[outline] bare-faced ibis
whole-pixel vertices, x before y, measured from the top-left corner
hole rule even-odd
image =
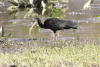
[[[64,20],[56,18],[50,18],[45,20],[44,24],[42,24],[41,20],[38,18],[36,18],[36,20],[32,26],[31,26],[29,34],[30,35],[32,29],[35,24],[38,23],[38,25],[42,28],[47,29],[51,29],[55,34],[55,39],[57,42],[57,38],[58,34],[64,31],[64,29],[71,29],[69,28],[77,29],[77,25],[78,27],[77,23],[74,22],[69,20]],[[55,31],[60,30],[62,31],[57,32]]]

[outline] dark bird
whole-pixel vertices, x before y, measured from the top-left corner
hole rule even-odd
[[[58,34],[64,31],[64,29],[71,29],[69,28],[77,29],[77,25],[78,27],[77,23],[74,22],[69,20],[64,20],[56,18],[50,18],[45,20],[44,24],[42,24],[41,20],[38,18],[36,18],[36,20],[33,25],[32,25],[30,29],[29,34],[30,35],[32,29],[35,24],[38,23],[38,25],[42,28],[47,29],[51,29],[55,34],[55,39],[57,42],[57,38]],[[55,32],[58,30],[62,30],[59,32]]]

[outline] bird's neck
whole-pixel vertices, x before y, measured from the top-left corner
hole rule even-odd
[[[42,23],[40,19],[38,19],[38,25],[42,28],[44,28],[44,25]]]

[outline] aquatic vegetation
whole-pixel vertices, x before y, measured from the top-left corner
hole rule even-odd
[[[16,6],[10,6],[8,9],[8,10],[13,11],[17,10],[19,8]]]
[[[93,0],[89,0],[88,2],[84,4],[83,9],[83,10],[87,10],[90,6],[90,4],[91,4],[95,1]]]
[[[11,33],[6,36],[4,36],[5,31],[3,26],[1,26],[0,29],[1,36],[0,37],[3,37],[4,40],[0,40],[0,43],[4,43],[4,41],[5,41],[10,37]]]
[[[30,6],[34,7],[36,4],[37,8],[39,6],[40,7],[41,5],[44,9],[45,5],[44,7],[45,4],[46,6],[47,0],[40,1],[36,0],[14,0],[14,2],[10,1],[7,1],[14,5],[18,7],[23,7],[24,5],[24,7],[28,6],[32,7]],[[42,2],[42,3],[41,4],[41,2]]]
[[[14,2],[12,1],[7,1],[10,3],[14,5],[15,6],[11,6],[7,9],[11,10],[11,11],[16,9],[16,10],[20,7],[34,7],[38,8],[43,7],[43,9],[46,8],[44,9],[48,8],[51,8],[53,4],[53,3],[58,2],[67,2],[68,4],[68,0],[62,0],[64,1],[60,0],[56,1],[50,0],[50,2],[47,1],[49,0],[42,0],[44,1],[40,0],[41,1],[35,0],[14,0]]]

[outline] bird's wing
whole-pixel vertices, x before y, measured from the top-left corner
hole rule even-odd
[[[66,27],[66,26],[70,24],[68,23],[67,22],[67,21],[55,18],[50,21],[50,25],[56,28],[61,28],[61,29]]]
[[[57,21],[59,20],[55,19],[53,19],[51,22],[52,26],[58,28],[60,28],[59,24],[61,23]]]
[[[63,20],[55,18],[49,18],[51,19],[47,19],[44,24],[46,27],[44,28],[49,28],[53,30],[62,29],[71,27],[69,28],[73,28],[77,26],[77,24],[72,22],[73,21],[67,20]]]
[[[56,18],[49,18],[51,19],[47,19],[44,23],[44,24],[47,28],[56,29],[61,29],[61,25],[59,24],[62,23],[58,21],[60,20]]]
[[[62,21],[58,20],[60,21],[57,21],[56,27],[57,26],[61,28],[67,27],[66,26],[66,22]]]
[[[78,26],[77,23],[74,22],[69,20],[66,20],[67,24],[66,22],[66,25],[72,28],[76,28]]]
[[[57,21],[59,22],[57,23],[60,27],[65,28],[69,27],[74,28],[72,27],[77,27],[77,23],[74,22],[69,20],[59,20],[61,21]]]

